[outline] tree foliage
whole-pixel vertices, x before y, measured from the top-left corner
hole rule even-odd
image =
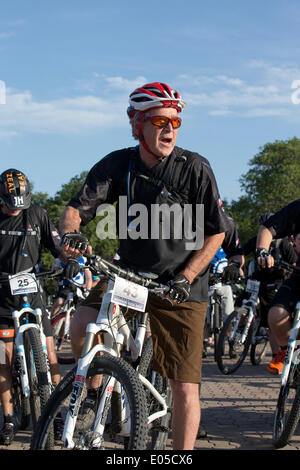
[[[260,214],[267,211],[276,212],[287,204],[300,197],[299,183],[300,179],[300,140],[295,137],[286,141],[278,141],[265,144],[260,150],[249,162],[249,170],[239,178],[242,194],[239,199],[231,201],[223,201],[225,208],[230,211],[236,223],[241,241],[245,243],[248,239],[257,234],[258,226],[258,218]],[[80,189],[88,172],[83,172],[79,175],[75,176],[58,191],[52,199],[45,193],[33,193],[33,201],[46,209],[55,226],[58,227],[60,217],[64,209],[70,200]],[[118,240],[101,240],[97,237],[96,230],[100,217],[97,217],[86,226],[81,227],[81,231],[87,235],[93,248],[93,252],[109,258],[116,252],[118,245]],[[47,266],[51,263],[52,257],[45,253],[42,258]]]
[[[47,193],[36,192],[32,194],[32,199],[33,203],[40,205],[47,210],[50,218],[56,227],[59,228],[59,221],[63,211],[68,204],[71,198],[77,194],[85,180],[88,172],[82,172],[81,174],[74,177],[67,183],[63,185],[61,189],[57,192],[53,198],[49,198]],[[101,217],[97,217],[86,226],[81,226],[81,232],[86,235],[93,248],[93,252],[109,259],[113,256],[117,249],[119,241],[107,239],[101,240],[96,236],[96,227]],[[49,252],[43,251],[42,262],[48,268],[52,265],[53,257]]]
[[[275,142],[266,144],[260,149],[259,153],[252,158],[249,163],[250,168],[247,173],[241,176],[240,181],[242,191],[244,194],[237,200],[233,200],[229,206],[229,208],[236,222],[242,242],[244,242],[248,239],[256,234],[258,229],[258,218],[260,214],[267,211],[276,212],[284,206],[300,197],[299,185],[300,179],[300,140],[295,137],[286,141],[275,140]]]

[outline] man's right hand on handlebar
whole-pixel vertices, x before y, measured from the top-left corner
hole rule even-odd
[[[275,262],[273,257],[269,251],[267,249],[263,248],[257,248],[255,253],[255,257],[259,266],[260,266],[263,268],[270,268],[274,266]]]

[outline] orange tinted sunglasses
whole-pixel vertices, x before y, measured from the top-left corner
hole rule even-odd
[[[170,122],[171,122],[173,129],[178,129],[181,125],[181,118],[178,117],[174,118],[170,118],[163,116],[150,116],[152,117],[147,117],[146,120],[150,120],[153,125],[160,128],[164,128],[167,127]]]

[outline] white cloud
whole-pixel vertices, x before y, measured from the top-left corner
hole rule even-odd
[[[76,96],[49,100],[37,100],[31,92],[15,90],[7,86],[6,93],[6,104],[0,106],[0,139],[7,138],[24,133],[49,133],[65,135],[96,132],[102,130],[128,126],[126,111],[128,104],[128,95],[135,88],[148,81],[144,76],[128,79],[120,76],[108,77],[94,72],[92,77],[77,82],[77,87],[70,90]],[[292,103],[292,93],[298,91],[291,88],[293,82],[300,79],[300,70],[295,67],[280,67],[268,64],[262,61],[251,61],[241,73],[242,77],[225,75],[221,73],[192,76],[185,74],[177,77],[176,86],[188,104],[191,114],[197,108],[209,115],[225,119],[230,117],[247,118],[264,117],[268,118],[275,117],[296,122],[300,122],[300,107]],[[89,79],[93,85],[88,87]]]
[[[139,77],[138,77],[134,80],[128,80],[122,77],[107,77],[106,80],[109,85],[113,88],[126,91],[129,92],[133,91],[134,89],[143,85],[147,83],[147,79],[145,77],[141,76]]]
[[[15,135],[23,132],[46,133],[68,134],[94,131],[98,129],[103,129],[114,126],[124,126],[129,124],[126,115],[126,100],[121,101],[100,98],[93,96],[81,96],[73,98],[65,98],[49,101],[37,101],[29,91],[19,92],[8,88],[6,95],[6,104],[0,107],[0,126],[1,130],[0,137]]]
[[[11,32],[0,32],[0,39],[4,39],[9,38],[15,35],[15,33]]]
[[[294,81],[300,78],[300,69],[295,67],[280,67],[261,61],[253,60],[248,63],[245,70],[241,70],[244,76],[248,72],[248,78],[231,77],[224,74],[219,74],[194,77],[182,76],[180,78],[189,83],[189,91],[183,95],[189,106],[207,109],[208,114],[216,116],[235,116],[248,118],[251,117],[263,117],[280,116],[286,119],[300,120],[300,113],[296,113],[291,98],[292,93],[291,86]]]
[[[0,138],[14,136],[25,132],[40,133],[75,134],[93,132],[102,129],[114,128],[128,126],[128,119],[126,113],[129,92],[147,82],[147,78],[140,76],[131,80],[119,76],[115,77],[108,77],[94,73],[91,78],[84,80],[77,80],[74,88],[79,96],[43,101],[35,99],[30,90],[21,91],[6,87],[6,104],[0,107]]]

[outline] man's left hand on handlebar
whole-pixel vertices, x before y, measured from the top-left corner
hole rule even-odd
[[[167,283],[170,287],[171,288],[167,295],[170,299],[178,303],[184,302],[188,300],[190,293],[191,285],[188,279],[182,274],[177,274],[174,278]]]
[[[255,255],[258,265],[262,267],[263,268],[270,268],[274,266],[275,262],[273,257],[269,251],[267,249],[263,248],[257,248],[256,251]]]

